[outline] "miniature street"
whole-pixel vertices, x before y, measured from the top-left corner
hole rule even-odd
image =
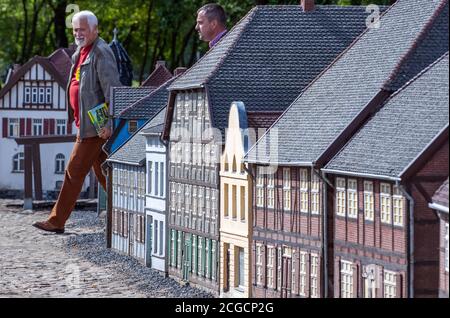
[[[78,211],[74,212],[66,225],[66,233],[62,235],[44,233],[31,226],[33,222],[45,219],[50,210],[30,211],[24,211],[16,206],[20,204],[20,200],[0,200],[0,247],[1,251],[0,268],[0,297],[56,297],[60,298],[69,297],[177,297],[186,298],[193,297],[202,298],[211,296],[193,287],[183,287],[173,280],[162,276],[155,270],[147,268],[133,259],[106,249],[104,235],[104,218],[97,218],[96,212],[86,211]]]

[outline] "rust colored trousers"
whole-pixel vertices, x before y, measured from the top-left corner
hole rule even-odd
[[[74,208],[81,191],[84,181],[91,168],[93,168],[98,180],[106,191],[106,179],[102,172],[101,165],[106,160],[107,156],[102,147],[107,140],[97,137],[85,138],[81,139],[77,136],[70,159],[66,168],[64,181],[56,203],[52,210],[48,221],[53,225],[59,228],[64,228],[66,221],[70,216]]]

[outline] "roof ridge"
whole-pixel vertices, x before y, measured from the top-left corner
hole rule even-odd
[[[433,62],[426,67],[415,76],[408,81],[406,83],[393,93],[389,97],[384,104],[388,102],[400,93],[405,90],[405,89],[416,81],[431,69],[437,64],[449,56],[449,51],[447,51]]]
[[[282,113],[266,131],[251,147],[248,151],[244,157],[254,149],[252,148],[256,148],[259,141],[263,139],[270,131],[285,115],[296,103],[310,87],[318,81],[330,69],[350,50],[358,43],[361,38],[371,30],[368,26],[366,29],[359,34],[353,41],[350,45],[337,55],[335,59],[316,76],[300,93],[292,102]],[[397,0],[395,3],[388,7],[385,11],[380,14],[380,19],[392,9],[398,2]]]
[[[254,7],[229,30],[225,36],[220,39],[216,46],[212,48],[205,54],[193,65],[185,72],[181,74],[183,77],[186,76],[192,72],[198,64],[200,64],[205,58],[209,56],[209,53],[211,53],[217,45],[219,43],[228,35],[235,29],[247,18],[255,11],[256,11],[257,7]],[[206,78],[203,84],[207,83],[211,76],[211,74],[215,73],[215,72],[218,67],[218,66],[222,64],[223,57],[221,57],[217,65],[211,73],[210,76],[206,77]],[[233,43],[223,54],[222,56],[227,55],[231,47],[235,47]],[[235,42],[239,39],[239,35],[234,41]],[[241,30],[240,34],[242,33],[245,28],[245,27]]]
[[[215,68],[214,68],[209,76],[207,76],[204,82],[205,85],[208,84],[211,79],[216,75],[220,68],[225,62],[229,57],[228,53],[234,49],[240,41],[241,37],[251,24],[250,22],[255,18],[256,14],[262,6],[256,6],[250,10],[247,14],[247,15],[242,18],[230,31],[230,33],[233,29],[247,18],[249,18],[248,19],[245,25],[243,26],[235,40],[233,42],[223,54]]]
[[[151,92],[151,93],[135,102],[123,110],[119,113],[119,116],[121,116],[126,112],[130,110],[136,106],[139,103],[146,99],[153,97],[155,94],[160,92],[166,86],[171,83],[171,81],[175,80],[178,77],[174,77],[168,80],[164,83]],[[147,88],[149,87],[144,87]]]
[[[430,17],[417,36],[410,47],[406,52],[400,59],[387,79],[383,84],[381,88],[388,90],[388,86],[396,79],[403,65],[407,62],[411,55],[415,52],[419,45],[426,37],[429,31],[432,27],[442,11],[448,3],[448,0],[441,0],[440,5],[436,8],[434,13]]]
[[[126,140],[113,152],[108,156],[108,160],[110,158],[126,145],[130,140],[141,131],[150,120],[148,120],[139,128]]]

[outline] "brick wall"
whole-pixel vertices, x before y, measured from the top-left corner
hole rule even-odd
[[[414,236],[415,266],[414,281],[415,297],[438,297],[439,293],[439,274],[440,224],[438,216],[433,210],[428,207],[432,196],[448,176],[449,170],[448,156],[449,152],[448,138],[440,148],[415,175],[409,188],[412,195],[415,201],[415,208],[414,213],[415,221]]]

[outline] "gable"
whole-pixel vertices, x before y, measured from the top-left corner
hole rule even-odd
[[[66,110],[65,92],[65,88],[52,70],[40,58],[34,58],[15,73],[8,83],[0,92],[0,109],[29,109],[62,110]]]

